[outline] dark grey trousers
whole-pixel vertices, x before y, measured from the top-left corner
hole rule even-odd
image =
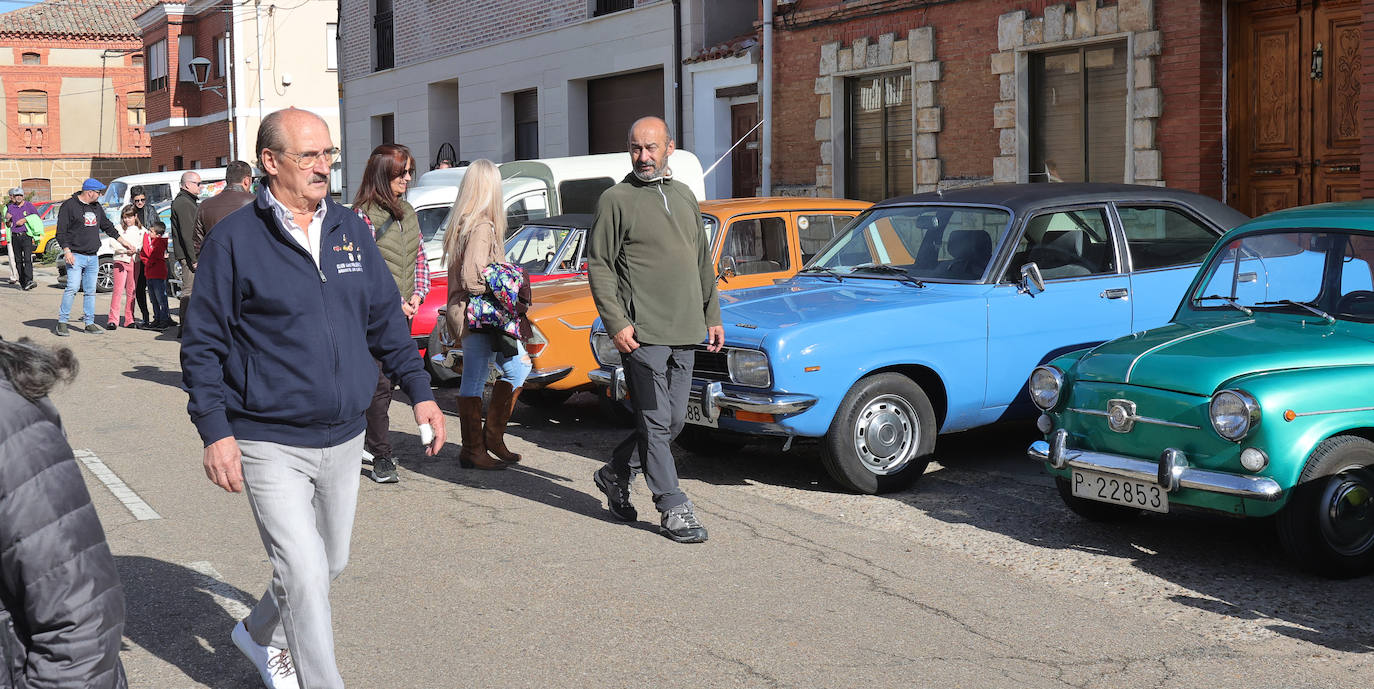
[[[642,345],[628,354],[621,356],[632,407],[635,413],[635,430],[613,450],[609,465],[616,480],[629,481],[637,470],[643,472],[657,508],[662,513],[689,500],[680,489],[676,467],[670,445],[683,426],[691,386],[694,352],[691,346]]]

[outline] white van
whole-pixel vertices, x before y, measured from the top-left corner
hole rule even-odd
[[[130,202],[130,193],[133,187],[142,186],[148,197],[148,205],[153,206],[159,203],[172,201],[179,192],[181,175],[189,171],[198,172],[202,181],[199,195],[202,200],[214,196],[225,187],[225,167],[214,168],[146,173],[120,177],[109,183],[105,191],[100,198],[100,203],[108,210],[113,209],[116,213]]]
[[[501,176],[508,237],[528,221],[568,213],[593,213],[601,193],[620,181],[633,170],[628,152],[570,157],[514,161],[498,165]],[[466,167],[427,171],[407,192],[407,199],[416,209],[426,241],[425,249],[433,270],[442,270],[442,239],[450,211]],[[699,200],[705,199],[704,175],[700,162],[692,152],[679,149],[668,160],[675,179],[687,185]],[[427,222],[436,219],[432,232],[426,232]]]

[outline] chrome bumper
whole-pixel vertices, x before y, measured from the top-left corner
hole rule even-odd
[[[712,421],[718,420],[720,409],[786,416],[801,413],[815,404],[818,399],[808,395],[781,393],[775,394],[743,392],[723,389],[720,382],[705,382],[694,380],[690,397],[700,401],[704,414]],[[613,398],[618,401],[628,397],[628,388],[622,366],[609,370],[602,368],[589,371],[589,379],[598,386],[610,388]]]
[[[530,385],[545,386],[561,380],[569,375],[572,371],[574,367],[569,366],[556,369],[535,369],[530,372],[525,381],[525,385]]]
[[[1246,476],[1189,467],[1184,452],[1173,448],[1165,449],[1157,463],[1119,455],[1070,449],[1068,445],[1068,431],[1058,428],[1047,441],[1034,441],[1027,450],[1028,457],[1034,461],[1045,462],[1057,469],[1069,467],[1158,484],[1168,492],[1176,492],[1182,488],[1262,501],[1277,501],[1283,492],[1278,483],[1268,477]]]

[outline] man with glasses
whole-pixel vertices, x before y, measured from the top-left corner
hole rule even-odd
[[[151,228],[153,222],[158,219],[156,211],[148,201],[148,196],[145,189],[142,185],[135,185],[130,189],[131,201],[138,212],[139,226],[145,229]],[[135,261],[136,281],[136,302],[142,319],[135,322],[135,327],[150,327],[146,280],[144,273],[142,261]]]
[[[188,302],[191,297],[197,258],[193,241],[194,230],[198,210],[201,179],[200,175],[194,171],[187,171],[182,176],[180,182],[180,191],[173,201],[171,208],[171,226],[173,251],[176,262],[181,265],[181,280],[179,317],[182,325],[178,332],[179,337],[184,330]],[[170,269],[169,274],[176,275]]]
[[[425,454],[433,456],[445,445],[445,424],[409,332],[393,278],[363,219],[329,199],[330,166],[336,155],[325,121],[311,112],[290,108],[270,113],[262,122],[255,143],[264,180],[253,204],[230,214],[204,239],[198,265],[198,287],[181,347],[182,378],[189,394],[188,411],[205,445],[203,467],[211,481],[231,493],[245,489],[273,570],[270,587],[252,611],[230,634],[234,644],[254,663],[267,687],[343,688],[334,650],[329,588],[346,565],[358,494],[366,412],[377,384],[375,359],[412,401],[416,422],[434,430]]]

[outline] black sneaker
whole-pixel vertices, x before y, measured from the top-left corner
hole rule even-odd
[[[69,327],[67,323],[63,322],[59,322],[55,328],[55,335],[63,337],[69,336]]]
[[[36,282],[31,282],[21,288],[26,291],[36,288]]]
[[[105,329],[112,331],[117,329],[117,325],[114,323],[107,323],[105,327],[107,328]]]
[[[397,467],[395,459],[391,457],[375,456],[372,461],[372,465],[371,478],[378,483],[394,483],[398,482]]]
[[[606,477],[603,473],[606,467],[601,468],[594,472],[594,483],[606,496],[608,510],[618,519],[622,521],[633,521],[637,519],[637,512],[630,500],[630,491],[628,482],[618,482]]]
[[[707,532],[695,514],[693,504],[689,501],[665,511],[662,515],[660,533],[669,538],[679,543],[698,543],[705,542],[708,538]]]
[[[93,323],[89,323],[84,328],[84,332],[91,334],[103,334],[106,330],[100,326]]]

